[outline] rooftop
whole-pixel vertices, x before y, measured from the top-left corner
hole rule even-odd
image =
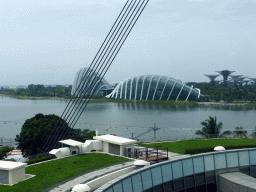
[[[11,170],[16,169],[20,167],[25,166],[28,164],[26,163],[15,162],[9,161],[4,161],[0,160],[0,170]]]
[[[129,139],[123,137],[115,136],[107,134],[108,135],[94,136],[93,139],[94,139],[102,141],[111,143],[119,145],[127,145],[137,143],[137,140]]]

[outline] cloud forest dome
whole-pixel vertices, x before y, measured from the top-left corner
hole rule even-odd
[[[182,100],[195,99],[200,97],[200,90],[196,88],[194,90],[192,85],[191,87],[186,85],[179,80],[172,78],[164,76],[152,75],[142,75],[140,76],[130,77],[120,82],[112,92],[105,97],[118,99],[141,100]]]
[[[78,88],[78,90],[76,92],[76,96],[82,96],[85,94],[90,94],[94,91],[94,95],[105,95],[111,91],[113,90],[113,89],[105,79],[102,79],[101,81],[101,76],[94,71],[94,70],[86,68],[81,68],[77,73],[72,86],[71,94],[74,95],[76,89]],[[95,83],[95,86],[91,86],[94,85]]]

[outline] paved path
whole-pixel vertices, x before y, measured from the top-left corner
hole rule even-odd
[[[78,184],[83,184],[88,182],[93,179],[94,179],[103,175],[114,171],[120,169],[133,165],[133,162],[135,161],[130,161],[124,163],[112,166],[111,166],[101,169],[91,172],[85,174],[75,178],[60,185],[55,187],[54,188],[49,190],[45,190],[45,191],[56,192],[62,192],[71,191],[74,186]]]
[[[74,186],[78,184],[84,184],[96,178],[111,172],[133,165],[133,162],[135,161],[130,161],[125,163],[107,167],[102,169],[97,170],[92,172],[87,173],[83,175],[76,177],[75,178],[63,183],[56,186],[55,187],[44,191],[57,192],[64,192],[71,191]],[[189,155],[185,155],[177,153],[169,152],[168,151],[168,156],[170,160],[186,156],[191,156]],[[166,155],[166,150],[158,150],[164,155]],[[150,147],[149,149],[151,149]]]

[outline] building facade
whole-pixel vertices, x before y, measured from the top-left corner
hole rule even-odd
[[[249,176],[253,182],[256,175],[256,148],[249,148],[251,149],[228,150],[228,151],[205,153],[191,156],[183,157],[155,164],[148,167],[142,168],[117,178],[107,183],[96,190],[95,192],[171,192],[211,192],[222,191],[226,192],[231,191],[247,192],[256,191],[256,184],[252,185],[244,179]],[[245,177],[238,180],[233,181],[233,183],[229,182],[223,178],[228,172],[233,178],[232,174],[239,173]]]

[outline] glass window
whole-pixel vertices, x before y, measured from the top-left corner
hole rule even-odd
[[[159,166],[160,167],[156,167],[152,169],[151,170],[153,182],[153,186],[154,186],[158,185],[162,183],[162,178],[161,167]]]
[[[172,180],[172,170],[171,163],[167,164],[161,166],[163,178],[163,182],[166,182]]]
[[[124,179],[122,182],[123,186],[123,191],[126,192],[131,192],[132,190],[132,183],[131,178],[126,178],[128,179]]]
[[[250,157],[250,165],[256,165],[256,151],[249,151]]]
[[[174,178],[172,179],[177,179],[178,178],[183,177],[182,169],[182,165],[181,161],[177,161],[177,162],[172,163],[173,172],[173,176]]]
[[[150,170],[146,170],[148,171],[141,172],[143,186],[144,191],[145,190],[151,188],[152,188],[152,181],[151,174]]]
[[[113,192],[112,186],[111,188],[107,189],[106,192]]]
[[[205,171],[210,171],[214,170],[214,164],[213,155],[208,155],[210,156],[204,156],[205,167]]]
[[[192,158],[190,159],[182,160],[183,166],[184,176],[192,175],[193,173],[193,169]]]
[[[242,151],[240,152],[239,153],[239,166],[244,166],[249,165],[249,156],[248,151]]]
[[[226,153],[227,161],[227,167],[237,167],[238,165],[238,156],[237,152],[234,152],[230,153]]]
[[[226,160],[225,155],[223,152],[222,154],[218,154],[214,155],[215,164],[215,168],[217,169],[221,169],[226,168]]]
[[[121,182],[118,183],[113,186],[113,191],[116,192],[122,192],[123,191],[122,188]]]
[[[134,192],[139,192],[143,191],[142,186],[141,177],[140,172],[139,174],[133,175],[132,178],[132,183]]]
[[[195,157],[197,158],[193,158],[194,170],[195,174],[204,172],[204,166],[203,157]]]

